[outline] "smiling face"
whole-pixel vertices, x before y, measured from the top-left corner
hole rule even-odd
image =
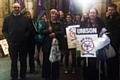
[[[50,19],[53,20],[57,20],[58,13],[56,9],[51,9],[50,12]]]
[[[20,5],[18,3],[14,3],[13,6],[13,13],[17,14],[20,13],[21,9]]]
[[[56,20],[57,18],[57,13],[55,12],[51,12],[50,16],[52,20]]]
[[[89,13],[90,20],[91,19],[95,19],[97,17],[97,13],[95,9],[91,9]]]

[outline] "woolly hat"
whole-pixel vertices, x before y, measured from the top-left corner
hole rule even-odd
[[[56,9],[51,9],[50,12],[50,14],[53,13],[59,14],[58,13]]]

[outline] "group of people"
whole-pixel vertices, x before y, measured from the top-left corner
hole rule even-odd
[[[120,36],[119,38],[120,32],[120,16],[118,12],[116,11],[117,7],[115,4],[112,4],[108,5],[108,10],[106,14],[106,25],[104,22],[101,18],[97,17],[98,13],[97,9],[93,8],[90,9],[88,13],[84,13],[83,17],[83,21],[82,19],[82,15],[76,13],[73,18],[73,15],[68,13],[64,17],[64,13],[61,11],[59,12],[55,9],[50,10],[49,17],[50,18],[46,20],[45,16],[42,17],[39,21],[34,24],[29,11],[25,11],[24,14],[20,13],[21,7],[18,3],[14,3],[13,6],[13,10],[12,14],[5,18],[3,24],[2,32],[7,41],[9,46],[9,50],[11,61],[11,80],[17,80],[18,78],[18,73],[17,62],[18,54],[19,52],[20,64],[20,77],[22,80],[26,80],[26,72],[27,64],[26,60],[27,56],[27,53],[29,53],[29,57],[30,73],[35,74],[36,74],[34,60],[35,45],[37,45],[37,49],[39,53],[42,46],[43,58],[43,64],[41,65],[39,57],[39,55],[37,59],[37,65],[42,66],[42,77],[46,80],[58,80],[59,76],[59,70],[60,64],[65,63],[65,69],[64,73],[66,74],[69,73],[69,57],[70,51],[72,56],[72,61],[71,65],[72,67],[72,71],[71,73],[75,74],[76,72],[76,65],[80,66],[81,64],[81,58],[76,58],[76,48],[69,49],[68,46],[67,41],[66,28],[67,28],[71,25],[80,25],[80,27],[88,28],[91,27],[96,27],[98,32],[98,37],[101,37],[100,33],[103,28],[107,28],[106,29],[109,34],[108,35],[110,39],[110,43],[114,49],[116,53],[116,57],[110,58],[105,61],[101,61],[101,72],[99,77],[99,71],[97,67],[97,57],[95,58],[88,58],[88,66],[86,66],[86,59],[83,58],[84,62],[83,67],[83,74],[84,80],[119,80],[119,42]],[[57,38],[59,42],[59,47],[61,51],[61,61],[57,61],[53,63],[49,62],[49,57],[53,38]],[[107,77],[106,79],[105,71],[105,67],[104,62],[106,62],[107,66]],[[63,57],[65,58],[64,63],[63,61]],[[102,51],[100,50],[97,52],[99,53]]]

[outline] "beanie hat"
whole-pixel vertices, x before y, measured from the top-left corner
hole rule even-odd
[[[59,14],[58,13],[56,9],[51,9],[50,12],[50,14],[53,13]]]

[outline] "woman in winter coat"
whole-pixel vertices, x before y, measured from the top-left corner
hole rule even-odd
[[[28,17],[31,25],[30,30],[30,34],[28,40],[28,47],[29,59],[30,73],[35,74],[36,74],[35,67],[34,59],[35,49],[35,38],[36,32],[35,28],[33,24],[33,19],[31,17],[31,13],[29,11],[25,11],[24,14],[27,18]]]
[[[53,63],[50,62],[49,59],[51,47],[53,38],[57,38],[60,43],[61,36],[63,33],[62,27],[60,22],[57,21],[57,17],[58,13],[57,10],[53,9],[50,11],[50,22],[45,22],[42,24],[41,33],[44,37],[43,38],[43,44],[42,48],[43,54],[43,64],[42,73],[42,77],[46,79],[44,80],[50,80],[51,77],[52,79],[53,80],[57,80],[59,77],[59,61],[57,61]]]
[[[66,16],[66,20],[64,24],[64,44],[65,58],[65,68],[66,66],[64,73],[66,73],[66,75],[69,71],[69,56],[71,51],[72,59],[72,65],[71,63],[72,68],[72,72],[73,74],[77,72],[75,71],[76,65],[76,48],[74,48],[68,49],[67,37],[66,32],[66,28],[67,28],[72,25],[73,25],[73,21],[72,16],[71,14],[67,14]]]
[[[100,60],[101,61],[101,65],[98,64],[99,60],[98,61],[98,57],[88,57],[88,64],[86,63],[86,59],[84,60],[83,73],[84,80],[99,80],[100,77],[100,80],[105,80],[104,77],[105,79],[104,70],[104,61]],[[98,13],[97,9],[93,8],[91,10],[90,8],[89,14],[89,18],[83,22],[81,27],[88,28],[97,28],[97,31],[98,37],[102,36],[100,33],[103,27],[104,29],[105,25],[103,21],[98,17],[97,18]],[[101,68],[100,76],[99,77],[99,72],[98,65],[102,67]],[[103,52],[102,51],[102,50],[98,50],[98,54]]]

